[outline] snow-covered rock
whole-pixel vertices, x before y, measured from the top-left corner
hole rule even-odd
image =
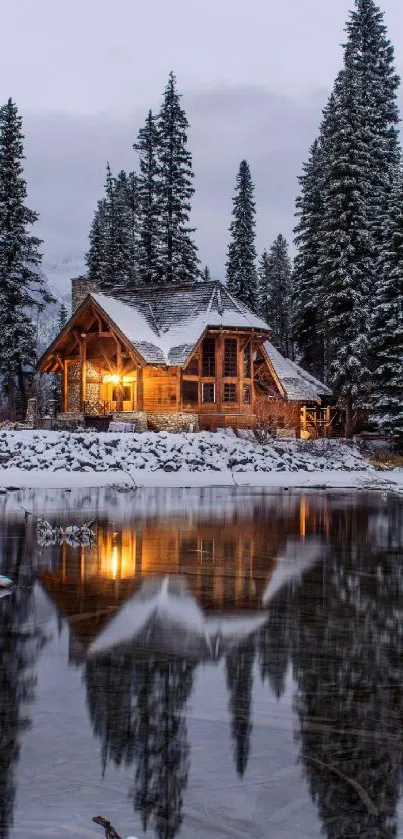
[[[364,472],[371,471],[371,465],[362,456],[356,447],[339,440],[300,441],[296,440],[282,441],[281,445],[275,441],[262,445],[255,441],[224,432],[191,434],[156,433],[130,434],[86,432],[73,433],[42,431],[1,431],[0,436],[0,460],[4,470],[17,469],[53,472],[60,470],[67,472],[107,472],[123,470],[129,473],[142,469],[150,471],[223,472],[228,470],[238,474],[244,472],[288,472],[301,471],[312,472],[331,471]]]

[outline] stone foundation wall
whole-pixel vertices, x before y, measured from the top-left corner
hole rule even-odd
[[[135,423],[136,429],[140,432],[147,431],[147,413],[140,411],[126,411],[124,412],[117,412],[113,413],[113,420],[118,421],[122,421],[131,422]]]
[[[148,413],[148,429],[155,431],[185,432],[194,431],[199,431],[199,419],[198,414],[175,412],[177,413]]]

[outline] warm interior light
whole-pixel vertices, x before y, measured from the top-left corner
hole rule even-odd
[[[113,579],[116,579],[118,570],[118,549],[116,545],[112,550],[112,575]]]
[[[103,378],[104,383],[110,383],[117,384],[120,382],[121,378],[119,375],[115,374],[109,375],[111,374],[106,374]]]

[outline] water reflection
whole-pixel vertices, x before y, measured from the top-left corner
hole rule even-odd
[[[156,504],[149,512],[132,503],[131,515],[99,518],[97,545],[90,548],[50,547],[37,559],[28,523],[16,518],[12,524],[13,541],[3,541],[3,572],[30,581],[36,563],[38,580],[69,632],[68,667],[81,669],[89,725],[100,750],[100,769],[104,776],[117,768],[130,772],[126,786],[136,822],[162,839],[194,835],[186,804],[195,794],[190,777],[197,763],[199,742],[189,726],[189,708],[199,684],[210,674],[204,700],[208,706],[211,692],[223,693],[228,725],[225,735],[240,793],[253,769],[254,750],[267,727],[270,697],[286,707],[293,692],[294,760],[303,767],[303,778],[318,816],[317,832],[304,832],[305,807],[297,833],[319,837],[321,831],[330,839],[397,837],[402,768],[403,688],[401,674],[403,645],[403,506],[398,499],[377,496],[307,495],[237,497],[232,493],[220,519],[210,497],[168,516],[159,514]],[[12,597],[0,601],[0,742],[4,743],[0,763],[0,838],[8,836],[12,821],[16,768],[27,702],[34,699],[33,671],[43,639],[29,621],[33,590],[18,589]],[[279,817],[268,780],[276,769],[270,743],[260,760],[261,813],[242,835],[265,836],[275,832]],[[209,830],[201,816],[202,836],[224,836],[228,826],[224,817]],[[213,777],[205,774],[202,795],[208,798],[215,793]],[[243,812],[234,815],[240,834]],[[302,793],[290,788],[289,799]],[[292,830],[292,814],[286,826]]]
[[[19,759],[21,735],[31,725],[26,706],[34,702],[36,682],[35,666],[40,649],[44,646],[45,637],[41,629],[30,620],[33,612],[33,583],[32,554],[34,547],[33,534],[22,530],[11,544],[7,542],[5,529],[0,528],[1,572],[11,577],[21,587],[16,589],[8,596],[0,599],[0,816],[0,839],[7,839],[13,823],[13,814],[16,791],[16,768]]]

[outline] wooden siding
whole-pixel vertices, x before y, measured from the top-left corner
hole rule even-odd
[[[160,411],[166,413],[178,411],[178,369],[174,368],[146,367],[143,372],[143,406],[144,411],[156,412]]]

